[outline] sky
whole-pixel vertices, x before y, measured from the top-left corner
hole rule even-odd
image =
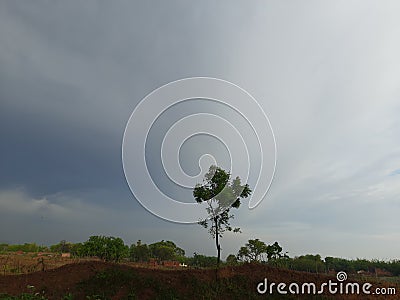
[[[234,224],[241,228],[242,234],[226,234],[222,240],[222,257],[235,252],[250,239],[259,238],[268,244],[278,241],[291,256],[309,253],[350,258],[396,259],[400,252],[400,116],[400,3],[396,1],[271,1],[203,1],[196,3],[185,1],[52,1],[7,1],[0,1],[0,242],[13,243],[33,242],[48,245],[64,240],[82,242],[92,235],[110,235],[122,237],[127,245],[140,239],[147,243],[171,239],[190,255],[194,252],[215,255],[214,243],[203,228],[196,224],[182,224],[166,221],[150,213],[135,199],[125,179],[121,155],[124,130],[134,109],[144,97],[161,86],[176,80],[197,76],[223,79],[242,87],[256,99],[269,118],[276,139],[277,161],[275,176],[266,198],[253,210],[244,205],[235,213]],[[240,129],[243,119],[203,101],[168,110],[153,127],[146,152],[150,172],[158,185],[173,197],[187,198],[191,191],[179,191],[167,180],[160,164],[159,143],[165,133],[165,124],[171,125],[186,112],[207,111],[226,115]],[[229,161],[221,142],[210,137],[200,136],[188,140],[181,149],[182,169],[192,175],[198,172],[198,155],[211,151],[224,162]],[[254,158],[252,168],[258,168],[259,159]],[[249,143],[250,154],[257,152]]]

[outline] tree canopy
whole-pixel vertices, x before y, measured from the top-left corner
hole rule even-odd
[[[271,261],[283,258],[288,258],[287,254],[282,252],[282,248],[277,241],[272,244],[268,245],[264,242],[257,239],[250,239],[246,244],[239,249],[237,256],[238,260],[243,261],[250,262],[261,261],[265,261],[265,257],[269,261]]]
[[[121,238],[101,236],[91,236],[87,241],[82,244],[80,251],[82,256],[96,256],[107,261],[116,261],[116,262],[120,261],[123,257],[127,256],[128,250],[128,246],[126,246]]]

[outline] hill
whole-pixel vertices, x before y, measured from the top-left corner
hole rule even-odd
[[[279,295],[275,287],[273,294],[258,295],[257,286],[266,277],[269,283],[273,282],[277,284],[281,282],[288,284],[296,282],[301,288],[301,283],[315,283],[318,288],[321,284],[330,280],[337,282],[336,277],[323,274],[315,274],[281,269],[259,264],[248,264],[232,267],[224,267],[218,271],[219,284],[216,284],[216,271],[212,269],[197,269],[171,270],[140,268],[121,264],[107,263],[99,261],[90,261],[79,263],[67,264],[60,268],[20,275],[0,276],[0,293],[11,295],[19,295],[26,293],[44,295],[44,299],[200,299],[258,299],[262,298],[275,299],[398,299],[398,296],[357,295],[339,295],[333,296],[325,289],[324,295]],[[394,286],[388,282],[370,282],[374,286],[369,290],[374,292],[376,287],[385,288]],[[357,282],[361,285],[365,283],[350,277],[346,282]],[[0,299],[14,299],[3,295]]]

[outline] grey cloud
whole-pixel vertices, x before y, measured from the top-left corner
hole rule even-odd
[[[383,257],[395,257],[399,239],[396,219],[400,209],[398,205],[400,150],[398,139],[400,132],[399,75],[400,29],[397,13],[400,7],[397,1],[386,1],[378,6],[374,1],[338,1],[322,4],[317,1],[293,3],[279,1],[246,3],[230,2],[193,4],[182,1],[163,3],[151,2],[73,2],[36,3],[4,1],[0,3],[0,199],[0,228],[14,228],[13,235],[1,232],[9,242],[23,242],[37,239],[39,243],[56,242],[62,230],[64,239],[80,240],[93,233],[121,234],[128,240],[138,237],[149,242],[163,238],[175,239],[190,251],[200,251],[209,242],[206,234],[195,226],[184,226],[165,222],[149,214],[131,197],[123,176],[120,156],[123,130],[133,108],[147,94],[164,83],[188,76],[212,76],[229,80],[248,90],[260,103],[268,115],[275,131],[278,149],[277,173],[269,195],[256,209],[249,211],[243,205],[235,221],[245,232],[239,237],[228,235],[224,240],[224,252],[233,252],[249,238],[259,237],[269,242],[279,240],[293,253],[316,251],[328,255]],[[67,219],[76,211],[92,212],[108,220],[99,223],[93,215],[85,224],[83,213],[76,216],[77,226]],[[55,219],[42,221],[38,211],[44,211]],[[212,245],[204,251],[214,254]]]

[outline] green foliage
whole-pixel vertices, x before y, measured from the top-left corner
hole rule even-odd
[[[59,244],[52,245],[50,246],[50,250],[51,252],[60,253],[66,253],[71,252],[71,248],[72,248],[74,244],[71,243],[64,240],[63,240],[58,243]]]
[[[187,263],[191,266],[198,267],[202,268],[213,267],[216,265],[217,261],[217,257],[211,256],[207,256],[195,253],[194,253],[193,257],[189,257],[187,261]]]
[[[42,252],[50,250],[45,246],[42,246],[38,245],[35,243],[25,243],[23,244],[13,244],[15,245],[1,244],[0,247],[0,252],[15,252],[19,251],[28,252]]]
[[[238,252],[237,257],[240,261],[253,262],[257,261],[259,262],[265,260],[265,255],[269,262],[273,262],[284,258],[288,258],[287,254],[282,253],[282,248],[278,242],[274,242],[274,243],[270,245],[266,245],[265,242],[261,241],[257,239],[250,240],[244,246],[240,248]]]
[[[172,260],[176,259],[185,255],[185,251],[182,249],[176,246],[174,242],[170,241],[166,241],[162,240],[162,241],[154,243],[149,245],[149,249],[152,257],[157,259],[161,261],[164,260]]]
[[[270,260],[275,260],[288,257],[286,253],[284,255],[282,252],[283,249],[282,248],[278,243],[279,242],[274,242],[274,244],[270,245],[267,246],[267,251],[266,249],[267,255],[267,259]]]
[[[246,198],[252,194],[248,184],[242,185],[239,177],[237,177],[230,182],[230,173],[216,166],[212,165],[206,174],[202,185],[196,185],[193,191],[193,196],[198,203],[206,202],[208,218],[204,220],[200,220],[198,223],[202,226],[207,229],[212,238],[215,239],[217,251],[217,266],[219,266],[221,249],[219,240],[226,231],[240,232],[240,228],[232,228],[229,221],[234,218],[234,215],[230,213],[230,209],[235,208],[239,208],[242,198]]]
[[[77,257],[82,257],[83,255],[83,244],[81,243],[76,243],[74,244],[70,244],[70,252],[72,256]]]
[[[392,273],[392,274],[396,276],[400,276],[400,260],[393,260],[388,262],[387,262],[384,268],[385,269]]]
[[[130,246],[129,253],[130,260],[136,262],[145,262],[149,260],[151,253],[150,255],[150,250],[147,244],[142,244],[141,240],[138,240],[136,244],[133,244]]]
[[[372,260],[360,259],[350,260],[342,258],[326,257],[325,260],[325,265],[327,270],[344,271],[350,273],[360,271],[360,270],[372,273],[375,273],[375,270],[378,269],[385,270],[391,273],[395,276],[400,276],[400,260],[383,261],[379,260]]]
[[[207,211],[210,217],[212,218],[219,215],[223,212],[231,209],[232,208],[239,208],[241,198],[246,198],[252,194],[248,184],[242,185],[239,177],[237,177],[230,182],[229,180],[231,175],[230,173],[212,164],[209,169],[208,173],[206,173],[203,183],[195,186],[193,193],[195,200],[199,203],[206,202],[209,206]]]
[[[237,258],[234,254],[229,254],[231,255],[228,255],[226,259],[226,263],[229,265],[236,265],[238,263],[238,259]]]
[[[96,256],[106,261],[110,261],[119,262],[123,257],[128,257],[129,253],[129,248],[124,243],[122,239],[120,238],[101,236],[91,236],[88,240],[81,245],[78,250],[81,256],[86,256],[91,257]]]
[[[354,272],[354,265],[351,264],[349,260],[343,259],[342,258],[326,257],[325,260],[326,266],[329,271],[331,269],[334,270],[349,272]]]
[[[288,263],[288,267],[295,270],[309,272],[317,273],[321,273],[326,271],[326,267],[325,264],[321,258],[322,257],[318,254],[314,255],[310,254],[305,255],[299,256],[289,260]]]
[[[238,252],[237,256],[239,260],[244,261],[250,262],[259,261],[261,260],[263,254],[267,253],[268,248],[266,244],[258,239],[253,239],[255,240],[248,240],[248,243],[245,244],[245,246],[241,247]]]
[[[5,243],[1,243],[3,244],[0,244],[0,253],[3,253],[7,251],[9,245]]]
[[[149,260],[149,258],[154,258],[160,261],[170,260],[185,261],[185,251],[181,248],[177,246],[174,242],[170,241],[164,241],[164,240],[149,245],[141,243],[141,239],[135,244],[130,245],[129,254],[131,260],[137,262],[144,262]]]

